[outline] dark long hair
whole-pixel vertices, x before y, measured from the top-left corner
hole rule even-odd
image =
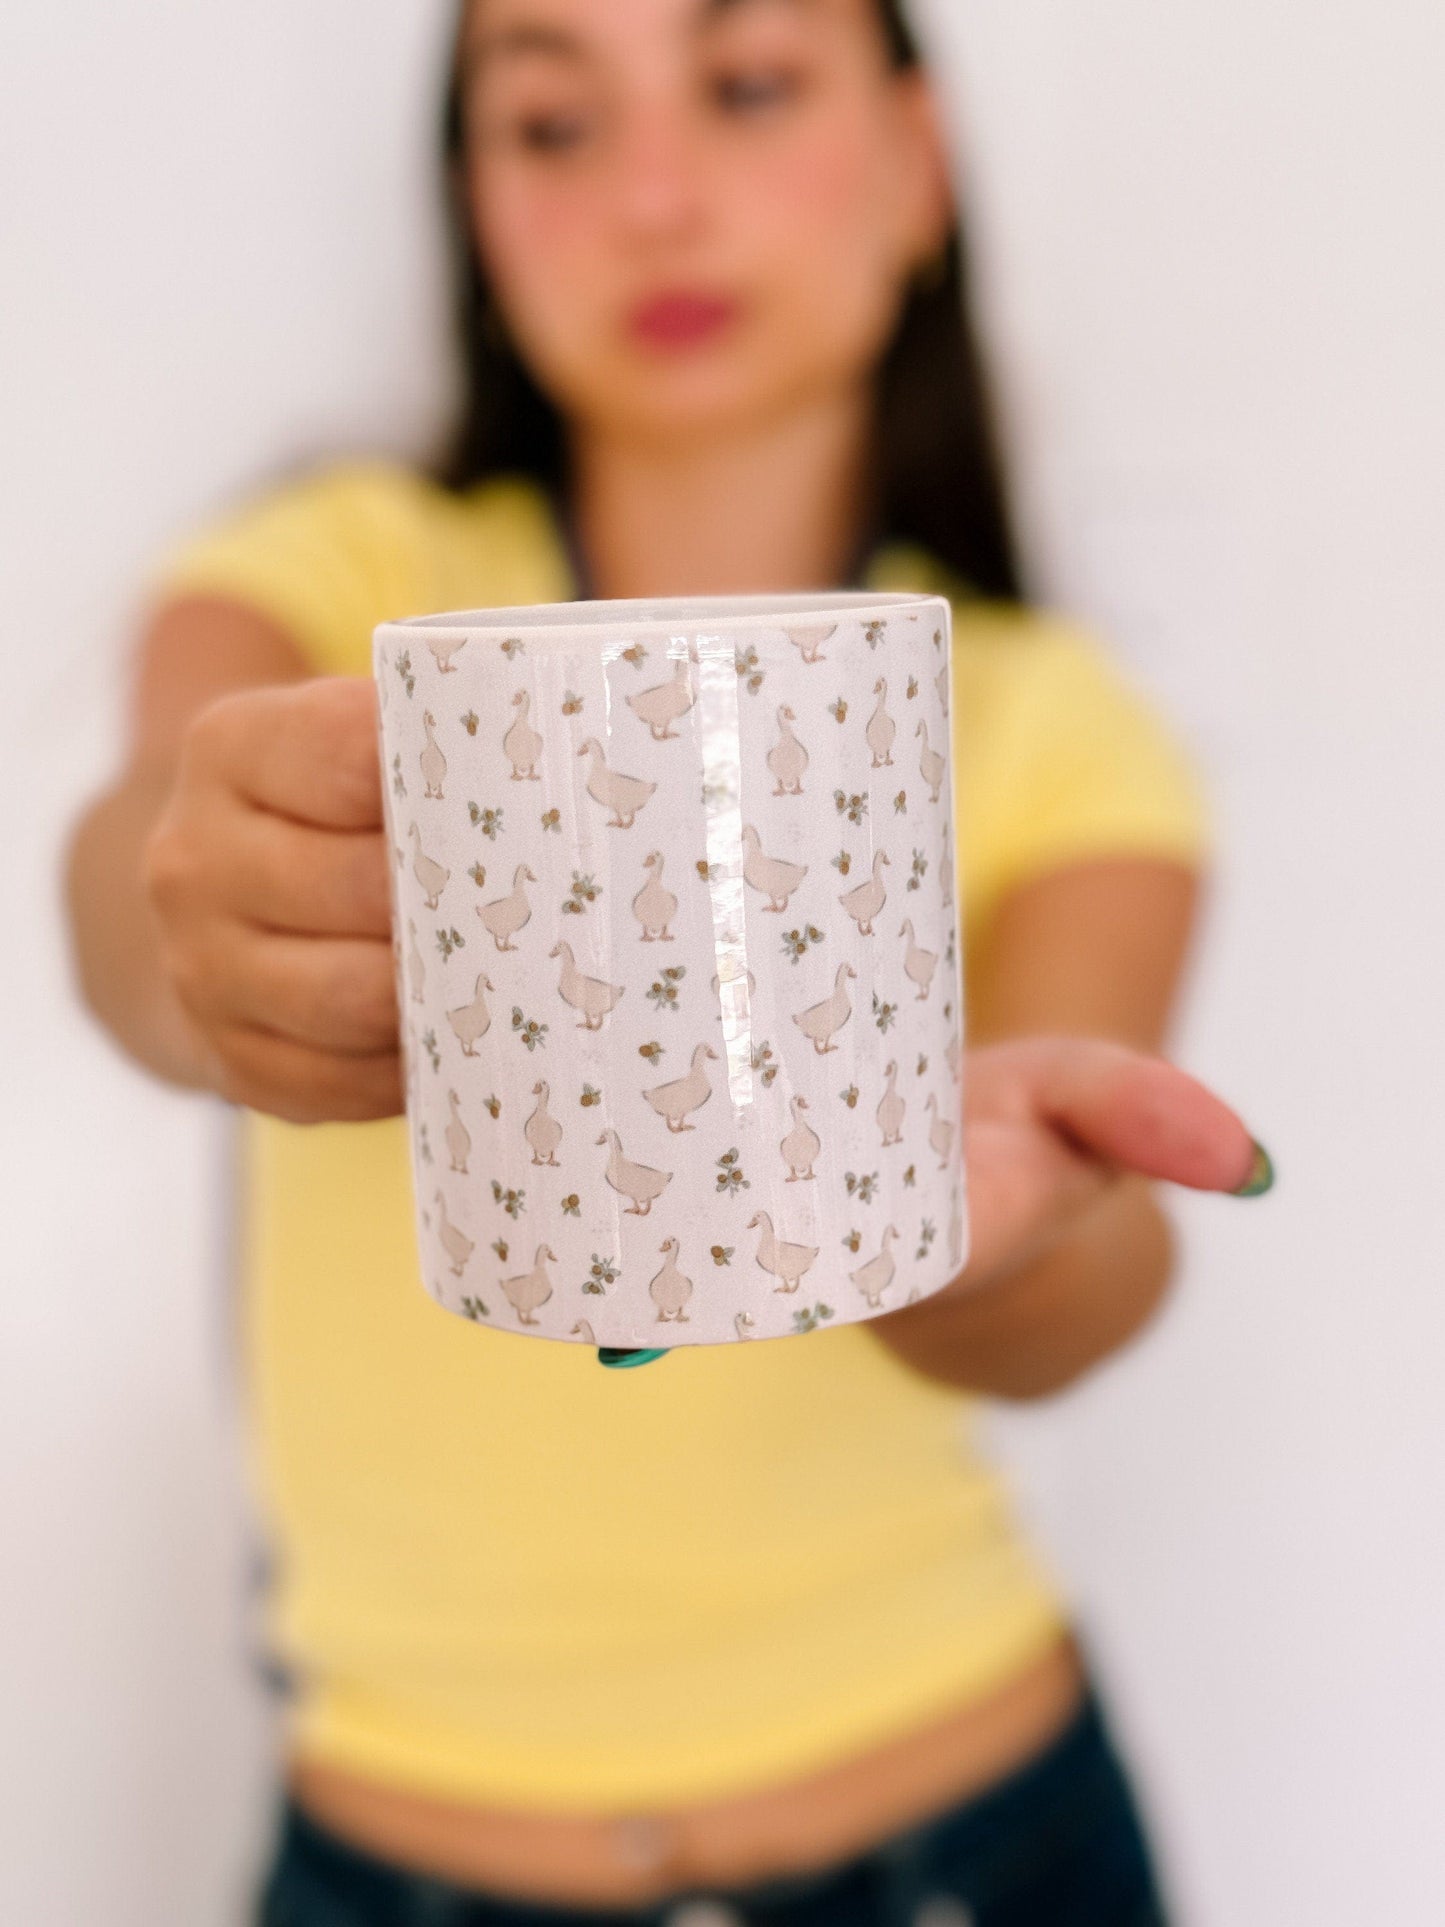
[[[881,358],[875,378],[873,474],[878,538],[919,543],[952,570],[975,594],[1010,601],[1023,601],[1016,545],[968,291],[967,251],[957,218],[935,268],[910,286],[892,339]],[[560,415],[529,373],[499,320],[473,237],[466,175],[463,91],[459,56],[454,52],[447,78],[442,124],[446,213],[464,378],[462,413],[437,473],[446,486],[460,490],[497,473],[528,474],[559,496],[565,483],[565,438]],[[877,0],[891,64],[896,70],[918,67],[920,52],[896,0]]]

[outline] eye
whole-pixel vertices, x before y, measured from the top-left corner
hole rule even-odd
[[[776,69],[741,70],[716,76],[710,86],[715,102],[727,112],[749,115],[783,105],[796,97],[802,90],[801,76],[792,70]]]
[[[546,155],[565,153],[578,147],[587,137],[588,125],[584,115],[554,113],[525,116],[517,121],[514,128],[514,140],[529,152]]]

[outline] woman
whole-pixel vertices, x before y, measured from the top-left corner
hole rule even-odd
[[[261,1913],[267,1924],[650,1919],[1157,1923],[1164,1911],[1131,1795],[1058,1586],[1017,1532],[997,1480],[969,1446],[974,1396],[1042,1397],[1125,1344],[1162,1298],[1172,1249],[1153,1179],[1253,1196],[1271,1172],[1238,1116],[1158,1055],[1194,922],[1206,841],[1198,790],[1180,749],[1085,636],[1024,608],[961,302],[961,255],[929,92],[904,24],[884,0],[472,0],[461,19],[448,125],[471,392],[445,483],[378,462],[342,465],[276,490],[170,559],[140,648],[128,766],[78,826],[67,879],[83,988],[123,1045],[162,1075],[244,1107],[244,1326],[258,1471],[276,1551],[269,1634],[290,1703],[286,1798]],[[437,1318],[416,1277],[369,650],[375,622],[420,610],[601,595],[775,591],[846,582],[947,591],[955,601],[956,777],[970,1052],[965,1073],[972,1246],[966,1273],[937,1298],[795,1344],[679,1348],[647,1371],[598,1372],[596,1354]]]

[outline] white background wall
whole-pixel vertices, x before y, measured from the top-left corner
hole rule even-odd
[[[1142,1339],[1067,1397],[993,1418],[1026,1514],[1069,1580],[1187,1927],[1427,1927],[1445,1895],[1445,1660],[1438,1631],[1445,1509],[1444,1304],[1433,1181],[1441,1161],[1442,780],[1445,251],[1439,239],[1445,16],[1427,0],[1364,1],[934,0],[949,89],[966,113],[966,161],[1027,523],[1051,594],[1094,620],[1198,746],[1211,777],[1224,854],[1172,1054],[1236,1104],[1277,1156],[1277,1191],[1255,1203],[1174,1194],[1188,1255],[1167,1310]],[[22,0],[0,16],[6,240],[0,263],[0,557],[8,635],[0,666],[0,804],[4,809],[4,1229],[0,1239],[0,1917],[47,1927],[238,1923],[271,1820],[272,1727],[247,1665],[245,1473],[229,1347],[228,1116],[128,1066],[75,1005],[59,919],[57,857],[64,826],[117,752],[130,613],[156,545],[277,464],[335,447],[419,452],[446,407],[429,152],[440,5],[258,0],[241,10],[142,0],[50,8]]]

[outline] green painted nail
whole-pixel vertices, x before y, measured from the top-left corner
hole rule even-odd
[[[1240,1197],[1253,1197],[1267,1192],[1274,1185],[1275,1171],[1268,1153],[1258,1141],[1251,1139],[1254,1150],[1254,1160],[1247,1178],[1241,1186],[1229,1194]]]
[[[629,1367],[641,1365],[667,1355],[668,1348],[620,1348],[603,1346],[598,1349],[599,1361],[606,1367]]]

